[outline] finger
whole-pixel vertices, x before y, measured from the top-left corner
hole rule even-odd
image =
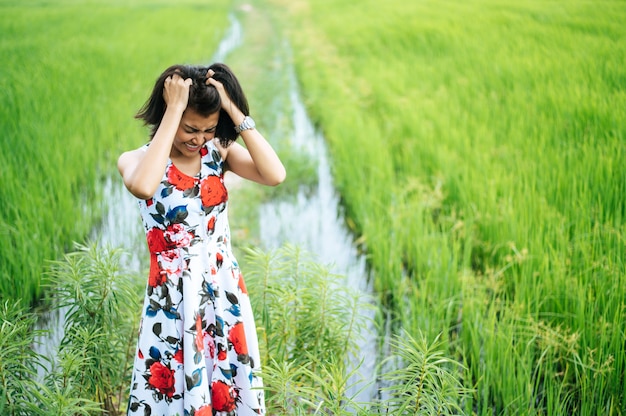
[[[210,85],[211,83],[212,78],[211,78],[214,73],[212,70],[208,70],[206,76],[207,77],[205,83],[206,85]]]
[[[212,78],[208,78],[207,80],[207,84],[210,84],[217,88],[218,90],[221,88],[223,88],[223,84],[220,82]]]

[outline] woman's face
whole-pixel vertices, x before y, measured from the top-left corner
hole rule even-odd
[[[219,111],[208,116],[202,116],[192,109],[187,109],[183,115],[175,136],[172,149],[172,156],[183,156],[188,157],[195,156],[206,142],[214,138],[219,116]]]

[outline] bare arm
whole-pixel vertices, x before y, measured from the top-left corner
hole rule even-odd
[[[153,196],[160,182],[168,160],[176,132],[187,104],[191,79],[184,80],[177,75],[172,78],[166,79],[164,94],[165,100],[168,104],[160,125],[147,150],[139,149],[123,153],[118,160],[118,169],[128,190],[136,197],[142,199],[147,199]]]
[[[242,135],[247,146],[245,147],[238,143],[234,142],[227,148],[223,150],[222,153],[225,157],[229,169],[236,174],[244,178],[264,185],[275,186],[283,182],[286,176],[285,168],[275,152],[266,140],[256,129],[243,131]]]

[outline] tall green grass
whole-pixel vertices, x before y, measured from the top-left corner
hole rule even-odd
[[[266,392],[267,414],[278,415],[372,415],[376,414],[395,415],[417,414],[460,415],[466,414],[458,404],[463,403],[468,391],[459,381],[459,364],[446,357],[437,339],[432,340],[420,332],[414,336],[406,333],[391,337],[388,355],[378,368],[376,374],[362,374],[359,368],[348,368],[360,344],[376,340],[376,335],[364,331],[368,322],[364,312],[372,307],[369,298],[345,285],[345,278],[331,273],[327,265],[319,264],[309,253],[291,245],[287,245],[267,253],[257,249],[247,249],[245,260],[248,265],[247,285],[256,296],[253,301],[264,365],[262,370]],[[376,381],[373,376],[384,380],[386,387],[380,396],[364,403],[358,396],[359,390]],[[383,364],[393,361],[393,370]],[[364,357],[365,361],[376,357]]]
[[[357,401],[353,377],[360,369],[349,370],[346,365],[358,346],[366,321],[361,312],[370,307],[366,298],[342,284],[343,278],[331,273],[327,266],[315,262],[310,254],[298,248],[287,245],[270,252],[247,248],[245,258],[250,264],[248,286],[256,296],[252,299],[258,325],[263,367],[262,374],[266,391],[267,414],[276,415],[332,414],[336,416],[381,414],[404,415],[408,409],[421,412],[437,409],[439,414],[464,414],[459,406],[467,392],[459,383],[459,365],[443,355],[441,344],[424,336],[416,338],[406,334],[393,338],[388,359],[407,364],[379,375],[389,383],[387,398],[369,403]],[[28,312],[23,303],[4,302],[0,306],[0,410],[4,416],[37,416],[124,415],[131,378],[141,296],[144,285],[137,276],[122,271],[124,252],[90,243],[64,255],[62,260],[54,262],[47,283],[56,300],[52,310],[65,315],[62,338],[58,346],[43,335],[48,331],[32,331],[38,316]],[[43,356],[31,349],[34,344],[47,353]],[[360,386],[375,381],[356,379]]]
[[[380,298],[394,313],[398,322],[413,333],[441,334],[450,354],[466,366],[465,386],[475,388],[475,395],[465,406],[476,414],[626,414],[626,269],[625,265],[626,123],[626,41],[626,6],[620,1],[534,1],[510,2],[502,0],[438,1],[270,1],[289,33],[307,106],[328,140],[334,162],[335,178],[356,233],[364,241]]]
[[[56,315],[63,313],[62,333],[53,335],[62,337],[58,345],[46,330],[32,331],[39,316],[29,313],[24,302],[5,302],[0,307],[0,333],[3,347],[0,353],[0,410],[4,416],[68,416],[105,414],[112,416],[124,414],[131,374],[138,324],[137,311],[140,307],[143,285],[137,276],[121,271],[123,252],[89,243],[85,246],[79,246],[52,265],[46,283],[48,291],[54,294],[56,302],[52,305]],[[33,346],[44,353],[36,353]]]
[[[196,0],[173,2],[143,0],[130,2],[62,1],[51,3],[26,0],[0,2],[0,97],[0,176],[2,183],[0,190],[0,277],[0,299],[22,299],[28,303],[41,296],[40,280],[46,261],[55,259],[71,248],[73,241],[82,241],[101,217],[107,196],[102,194],[101,184],[106,177],[114,175],[116,158],[122,151],[144,143],[148,134],[132,116],[146,99],[156,78],[164,68],[174,63],[208,63],[229,22],[226,16],[232,4],[229,0],[207,2]]]

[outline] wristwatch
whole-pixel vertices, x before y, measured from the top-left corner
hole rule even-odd
[[[244,120],[243,121],[240,125],[236,126],[235,125],[235,130],[238,134],[245,130],[255,129],[255,123],[253,119],[249,116],[245,116]]]

